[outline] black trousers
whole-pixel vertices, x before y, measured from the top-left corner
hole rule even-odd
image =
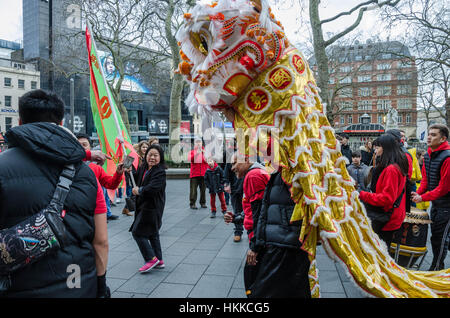
[[[267,245],[257,258],[258,261],[257,266],[247,266],[247,271],[244,267],[244,281],[248,298],[311,298],[310,288],[308,274],[310,264],[307,253],[299,248],[298,249],[277,247],[278,246]]]
[[[233,209],[233,213],[236,214],[240,213],[243,211],[242,202],[242,193],[240,192],[232,192],[231,195],[231,204]],[[243,224],[243,220],[240,222],[234,222],[235,226],[234,233],[238,236],[242,236],[244,229]]]
[[[387,247],[388,252],[389,251],[391,243],[392,243],[394,234],[397,230],[391,231],[383,231],[382,228],[388,223],[386,222],[379,222],[375,220],[370,221],[372,224],[372,228],[374,231],[380,238],[382,240],[386,243]]]
[[[133,234],[133,237],[135,240],[143,257],[145,262],[147,262],[151,260],[156,256],[159,260],[162,260],[162,253],[160,241],[159,234],[155,234],[150,236],[151,237],[146,237],[140,236]]]
[[[430,213],[431,222],[431,242],[433,254],[433,258],[431,266],[429,270],[441,270],[445,268],[444,261],[446,257],[449,248],[450,236],[450,208],[441,208],[432,206]]]
[[[190,178],[190,205],[195,205],[197,198],[197,189],[199,186],[200,190],[200,205],[205,205],[206,203],[206,197],[205,193],[206,189],[204,178],[203,176],[197,176],[199,177],[194,177]]]

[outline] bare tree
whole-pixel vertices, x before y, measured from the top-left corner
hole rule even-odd
[[[155,75],[156,66],[170,57],[161,52],[145,48],[148,46],[146,34],[150,31],[150,24],[156,13],[156,8],[152,5],[155,1],[147,0],[91,0],[89,1],[82,1],[82,9],[85,15],[86,19],[91,25],[93,35],[100,47],[105,48],[110,55],[111,59],[106,58],[105,62],[111,65],[110,75],[108,81],[111,91],[126,127],[130,129],[127,110],[123,102],[121,92],[124,82],[127,76],[139,76],[144,73],[153,71]]]
[[[446,1],[438,0],[405,0],[398,6],[394,8],[389,8],[383,11],[383,16],[393,30],[399,25],[403,23],[405,31],[404,39],[415,52],[416,60],[419,69],[421,90],[421,99],[425,110],[433,109],[441,112],[448,125],[450,125],[450,10]],[[445,109],[445,114],[439,109]]]
[[[400,0],[384,0],[386,1],[373,0],[363,1],[349,10],[344,12],[339,13],[330,18],[321,20],[319,10],[320,0],[309,0],[309,16],[312,30],[314,54],[317,64],[317,81],[318,85],[321,90],[321,97],[327,106],[327,116],[330,122],[334,122],[333,108],[327,93],[330,76],[329,67],[329,59],[327,55],[327,48],[337,41],[356,29],[361,22],[365,12],[367,11],[385,6],[396,6]],[[349,16],[355,12],[358,14],[354,22],[349,26],[343,30],[325,39],[323,32],[323,26],[328,23],[335,21],[344,16]]]

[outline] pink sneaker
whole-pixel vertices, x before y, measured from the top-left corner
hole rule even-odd
[[[150,261],[148,262],[138,270],[141,272],[146,272],[150,270],[159,264],[160,261],[155,257]]]
[[[157,264],[155,268],[158,269],[160,269],[165,268],[165,264],[164,264],[163,260],[160,260],[158,264]]]

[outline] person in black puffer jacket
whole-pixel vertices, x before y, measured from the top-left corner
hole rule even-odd
[[[57,96],[40,90],[34,90],[22,96],[19,103],[20,126],[13,127],[6,134],[9,149],[0,154],[0,229],[5,229],[13,226],[46,207],[53,196],[60,174],[66,164],[74,164],[76,172],[64,205],[65,212],[64,221],[68,235],[66,245],[61,249],[14,273],[9,276],[10,286],[1,297],[24,297],[28,298],[43,297],[63,297],[84,298],[97,296],[97,281],[96,254],[93,244],[96,233],[94,214],[97,202],[98,182],[92,170],[82,161],[87,154],[74,136],[67,130],[57,125],[62,120],[64,112],[64,104]],[[73,274],[73,265],[79,266],[79,283],[73,288],[68,282]],[[106,260],[104,264],[106,271]]]
[[[271,176],[266,188],[258,221],[255,235],[256,239],[253,248],[257,255],[257,260],[260,265],[254,282],[250,288],[252,298],[311,298],[308,274],[310,264],[307,253],[301,249],[301,243],[299,239],[302,221],[290,222],[295,205],[290,193],[279,172],[275,172]]]

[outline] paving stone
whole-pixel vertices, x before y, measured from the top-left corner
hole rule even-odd
[[[194,243],[180,242],[180,240],[178,240],[168,248],[166,250],[162,251],[164,255],[165,254],[176,255],[183,256],[187,256],[197,245],[198,247],[198,243]]]
[[[139,267],[140,267],[144,264],[138,263],[134,260],[130,260],[124,259],[116,265],[109,270],[107,272],[107,278],[112,278],[129,279],[135,275],[138,271]]]
[[[207,275],[203,275],[188,296],[191,298],[226,298],[228,295],[231,288],[233,282],[233,278],[226,276]]]
[[[231,288],[229,294],[228,293],[228,298],[247,298],[245,293],[245,289],[243,288]]]
[[[153,269],[148,272],[144,273],[139,273],[135,275],[125,283],[119,287],[117,291],[122,292],[126,292],[144,294],[149,294],[166,278],[169,273],[157,269]]]
[[[339,278],[339,276],[336,270],[319,270],[319,283],[321,291],[321,292],[336,293],[345,293],[344,290],[343,286]]]
[[[208,265],[213,261],[217,254],[217,252],[216,251],[204,250],[199,250],[193,249],[185,259],[184,257],[183,263],[188,264]]]
[[[145,298],[148,296],[145,294],[131,293],[121,292],[117,292],[117,291],[111,294],[111,298]]]
[[[164,281],[166,283],[171,283],[192,284],[196,284],[200,278],[204,273],[208,265],[203,265],[187,264],[181,263],[168,275]]]
[[[205,239],[200,242],[196,247],[196,249],[215,250],[222,248],[225,243],[225,241],[224,239],[216,238],[218,239],[211,238],[213,239]]]
[[[194,285],[180,284],[164,283],[160,283],[153,291],[148,297],[151,298],[186,298],[192,289],[193,289]]]
[[[222,258],[216,257],[209,266],[206,272],[204,273],[207,275],[219,275],[230,276],[234,277],[237,273],[239,269],[241,264],[241,260],[239,259]]]

